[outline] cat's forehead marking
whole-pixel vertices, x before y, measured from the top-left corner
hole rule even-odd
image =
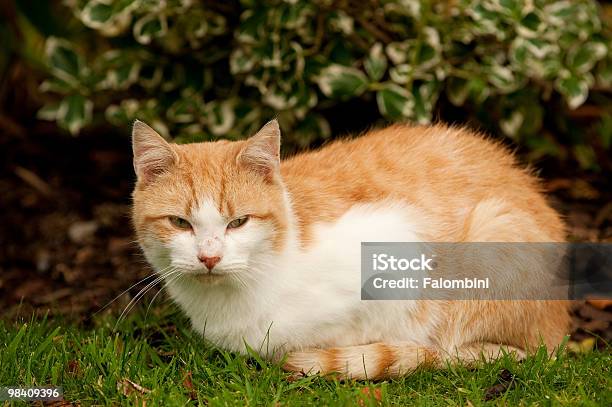
[[[216,143],[203,143],[199,144],[188,145],[192,148],[182,146],[183,161],[180,177],[185,183],[185,191],[188,195],[186,200],[187,208],[187,213],[195,214],[200,208],[206,205],[212,205],[217,208],[217,213],[224,213],[226,196],[225,192],[227,179],[226,168],[227,157],[220,153],[217,148],[213,148]]]
[[[224,213],[224,210],[225,209],[230,213],[233,211],[229,206],[229,202],[227,201],[226,190],[227,182],[225,178],[226,174],[222,173],[220,178],[220,182],[218,192],[218,199],[216,200],[217,208],[220,213]],[[227,207],[224,208],[224,204]]]
[[[225,221],[224,217],[218,209],[213,199],[209,197],[199,199],[199,203],[193,208],[194,220],[195,224],[206,230],[213,230],[220,227],[225,227]]]
[[[192,213],[193,209],[198,206],[199,198],[198,200],[197,188],[192,173],[188,173],[187,175],[182,177],[182,180],[184,180],[186,187],[187,192],[186,209],[185,207],[186,213]]]

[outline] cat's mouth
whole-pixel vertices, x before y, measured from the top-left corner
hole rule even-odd
[[[190,273],[190,276],[195,279],[199,281],[204,283],[208,283],[217,282],[225,278],[226,276],[227,275],[218,273],[210,272],[198,272],[196,273]]]

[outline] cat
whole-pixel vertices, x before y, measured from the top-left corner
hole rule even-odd
[[[282,361],[285,370],[305,374],[331,374],[354,379],[385,379],[407,374],[422,365],[445,367],[449,361],[468,364],[496,358],[508,351],[522,357],[543,343],[550,351],[560,344],[570,325],[566,301],[361,301],[360,296],[360,241],[448,242],[563,242],[566,234],[560,217],[547,203],[536,178],[516,164],[514,157],[503,146],[467,129],[440,125],[425,126],[395,125],[354,138],[334,141],[319,149],[280,160],[281,131],[275,119],[247,140],[170,144],[143,122],[135,121],[132,133],[134,164],[137,180],[133,196],[133,224],[145,257],[163,277],[170,296],[190,318],[193,328],[216,346],[245,354],[248,346],[273,361]]]

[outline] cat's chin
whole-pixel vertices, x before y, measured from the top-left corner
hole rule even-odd
[[[212,273],[189,273],[189,277],[201,283],[208,284],[216,284],[226,279],[228,277],[224,274]]]

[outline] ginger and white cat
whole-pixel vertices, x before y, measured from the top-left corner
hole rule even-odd
[[[244,353],[247,345],[273,360],[284,360],[286,370],[307,373],[338,373],[343,377],[380,379],[408,373],[423,363],[442,367],[449,361],[473,362],[481,357],[496,358],[503,349],[523,354],[543,343],[553,350],[567,332],[569,318],[565,301],[362,301],[360,297],[360,242],[365,241],[516,242],[563,242],[565,228],[557,215],[547,204],[533,176],[517,166],[512,156],[502,147],[464,129],[440,126],[416,127],[397,125],[367,133],[359,138],[336,141],[320,149],[280,161],[280,131],[277,121],[268,122],[257,134],[244,141],[220,141],[180,145],[168,143],[147,125],[137,120],[133,129],[134,165],[138,179],[133,196],[133,220],[140,244],[149,262],[164,276],[169,293],[188,315],[195,329],[218,347]]]

